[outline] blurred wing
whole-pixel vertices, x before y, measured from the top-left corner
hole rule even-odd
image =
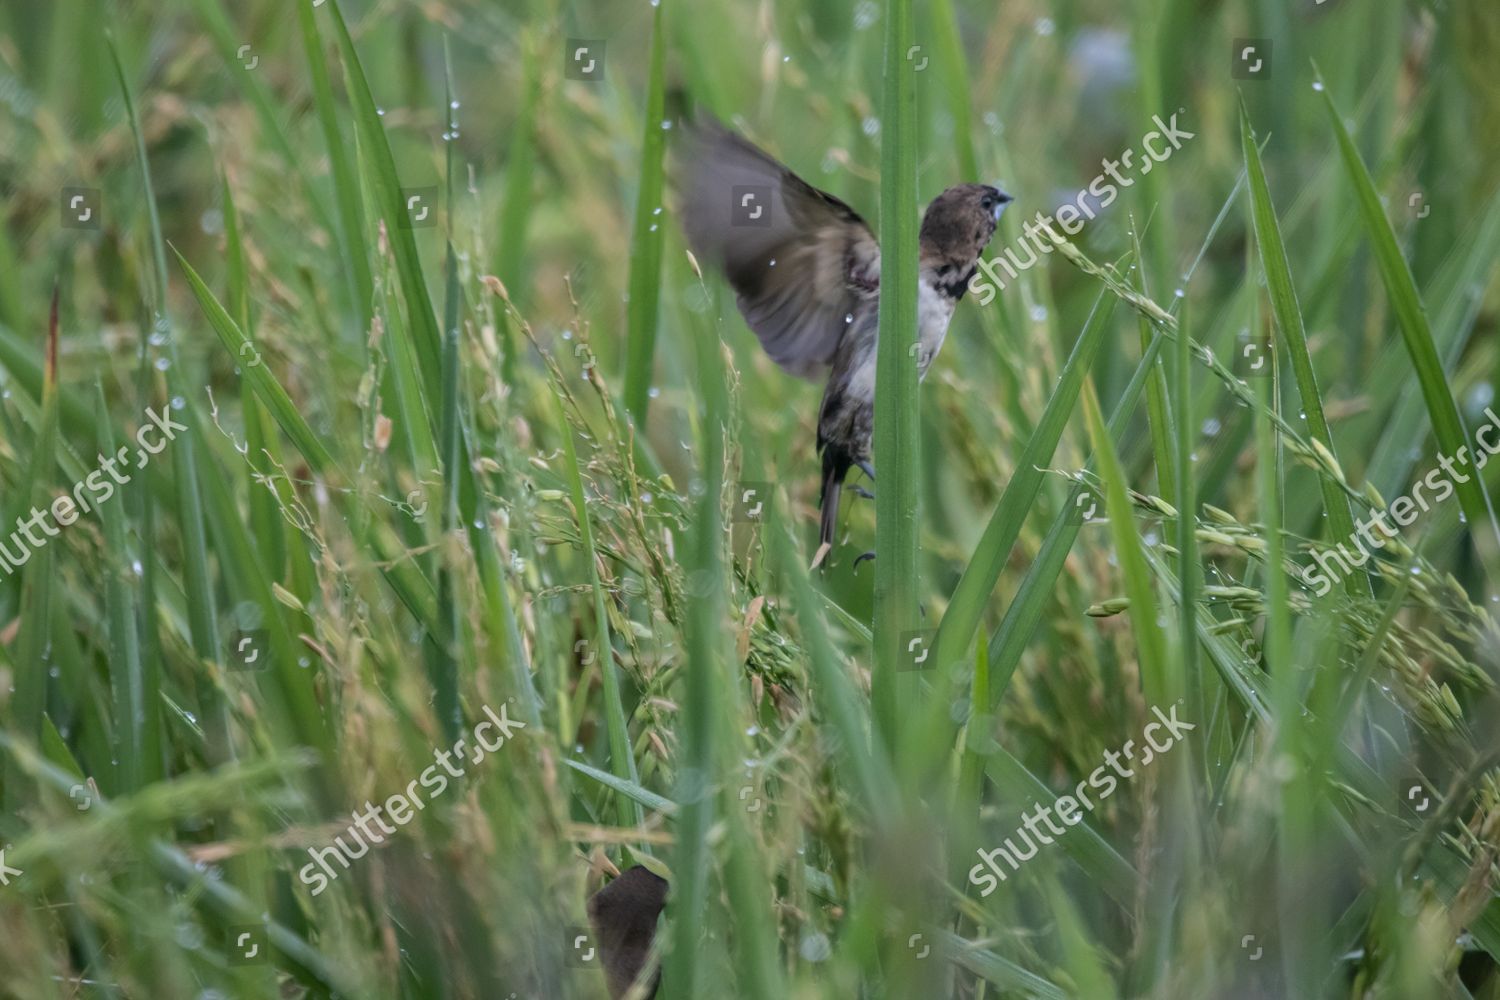
[[[815,376],[829,364],[858,303],[878,293],[880,254],[876,238],[862,218],[841,200],[808,184],[771,156],[717,123],[694,125],[687,130],[682,169],[684,180],[683,225],[694,255],[721,268],[737,293],[740,312],[771,358],[785,370],[803,377]]]

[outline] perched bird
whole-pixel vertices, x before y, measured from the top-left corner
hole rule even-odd
[[[844,201],[807,183],[776,159],[721,124],[709,121],[685,128],[682,224],[694,254],[721,269],[736,293],[740,311],[772,360],[791,374],[810,379],[827,378],[816,432],[822,467],[820,548],[814,566],[822,560],[833,540],[842,485],[849,470],[856,466],[874,480],[871,458],[881,255],[876,237],[865,221]],[[921,378],[942,344],[951,317],[1011,196],[992,186],[968,182],[945,189],[926,209],[919,235],[918,347],[913,350]]]
[[[636,865],[622,873],[588,900],[587,913],[597,942],[609,992],[614,1000],[624,997],[647,963],[660,914],[665,906],[669,883],[643,866]],[[660,979],[658,969],[643,995],[654,998]]]

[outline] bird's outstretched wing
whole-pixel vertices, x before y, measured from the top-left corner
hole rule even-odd
[[[680,170],[683,192],[683,226],[694,254],[722,269],[737,294],[739,309],[771,358],[785,370],[803,377],[817,377],[831,362],[838,343],[860,304],[878,294],[880,254],[877,240],[866,222],[845,202],[807,183],[773,157],[715,121],[685,128]]]

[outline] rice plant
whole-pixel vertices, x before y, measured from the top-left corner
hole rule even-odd
[[[1500,8],[1480,0],[1401,4],[908,0],[720,2],[257,0],[59,0],[0,7],[0,996],[50,998],[1134,997],[1500,997],[1500,742],[1495,738],[1500,537],[1491,491],[1500,315]],[[832,547],[819,552],[819,386],[787,376],[762,349],[723,273],[688,249],[682,189],[690,129],[718,120],[863,217],[880,239],[872,500],[845,491]],[[923,318],[921,213],[940,191],[974,181],[1013,195],[924,379],[910,360]]]

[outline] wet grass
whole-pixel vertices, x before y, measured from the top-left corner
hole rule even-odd
[[[573,951],[587,895],[619,869],[644,863],[672,881],[659,947],[664,997],[1498,996],[1495,540],[1488,465],[1438,491],[1443,459],[1482,451],[1496,379],[1500,92],[1488,71],[1500,17],[1486,5],[1259,5],[886,3],[393,5],[191,1],[166,8],[64,0],[0,11],[0,487],[0,607],[0,952],[6,997],[600,997],[604,980]],[[673,121],[709,109],[863,212],[885,245],[874,502],[848,499],[832,557],[814,571],[817,388],[784,376],[760,353],[723,282],[686,254],[671,187]],[[1027,221],[1073,197],[1172,113],[1193,138],[1116,193],[1079,235],[1042,231],[1039,259],[995,295],[969,294],[925,383],[909,364],[919,207],[950,183],[996,180],[1016,197],[990,252],[1021,248]],[[423,804],[314,894],[310,851],[347,838],[352,814],[400,793]],[[1166,711],[1197,728],[1080,811],[1076,790]],[[1306,569],[1360,552],[1360,523],[1424,490],[1428,503],[1354,571],[1322,588]],[[420,776],[500,706],[525,728],[433,791]],[[1078,819],[983,894],[975,854],[1047,829],[1037,809]],[[1269,39],[1270,76],[1238,78],[1240,39]],[[105,500],[88,479],[123,447],[130,457]],[[140,443],[156,413],[179,427],[159,454]],[[55,498],[80,492],[98,502],[67,523]],[[11,529],[30,518],[45,543],[20,547]]]

